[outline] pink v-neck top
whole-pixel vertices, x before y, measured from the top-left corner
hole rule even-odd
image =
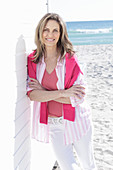
[[[55,68],[52,72],[52,73],[49,74],[46,70],[46,68],[44,74],[42,81],[42,86],[48,90],[53,91],[51,90],[56,90],[58,89],[56,84],[57,84],[58,79],[56,73]],[[48,114],[49,112],[48,116],[57,117],[61,117],[62,115],[62,103],[57,102],[53,100],[49,101],[48,102]]]

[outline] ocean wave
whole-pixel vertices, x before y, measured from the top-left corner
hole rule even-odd
[[[74,33],[81,33],[92,34],[105,33],[113,33],[113,28],[105,28],[101,29],[79,29],[73,30],[69,30],[70,34],[71,32]]]

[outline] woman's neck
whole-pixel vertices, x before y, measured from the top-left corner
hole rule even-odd
[[[46,48],[45,55],[46,59],[49,58],[47,59],[51,58],[55,58],[58,57],[59,52],[58,51],[57,47],[53,48],[55,47],[49,47],[51,48]]]

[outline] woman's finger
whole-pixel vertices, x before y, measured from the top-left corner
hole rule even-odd
[[[29,87],[33,86],[38,88],[42,87],[36,84],[29,84]]]
[[[39,90],[43,90],[44,89],[41,85],[34,83],[30,83],[29,86],[30,88],[34,88]]]
[[[77,94],[76,93],[74,97],[76,97],[78,99],[84,98],[83,97]]]
[[[29,79],[35,82],[38,82],[39,84],[39,81],[33,78],[31,78]]]
[[[76,92],[73,94],[83,97],[85,96],[85,94],[77,92]]]
[[[75,92],[76,94],[76,92],[81,94],[85,95],[85,92],[84,91],[79,89],[80,90],[76,89]]]
[[[73,92],[77,92],[80,93],[78,92],[85,94],[85,90],[86,89],[73,87],[69,90],[72,90]]]
[[[32,89],[36,89],[41,90],[39,89],[41,88],[34,85],[30,85],[29,87]]]
[[[35,81],[37,80],[33,78],[32,78],[29,79]]]
[[[35,82],[30,82],[27,84],[32,85],[37,85],[38,87],[39,83]]]
[[[30,84],[29,86],[30,88],[33,87],[38,87],[34,84]]]
[[[71,87],[75,88],[80,89],[85,89],[85,87],[80,85],[74,85]]]

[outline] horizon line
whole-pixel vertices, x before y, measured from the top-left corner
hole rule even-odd
[[[104,20],[77,20],[73,21],[75,20],[69,21],[64,21],[67,22],[90,22],[103,21],[113,21],[113,19],[107,19],[109,20],[106,19]]]

